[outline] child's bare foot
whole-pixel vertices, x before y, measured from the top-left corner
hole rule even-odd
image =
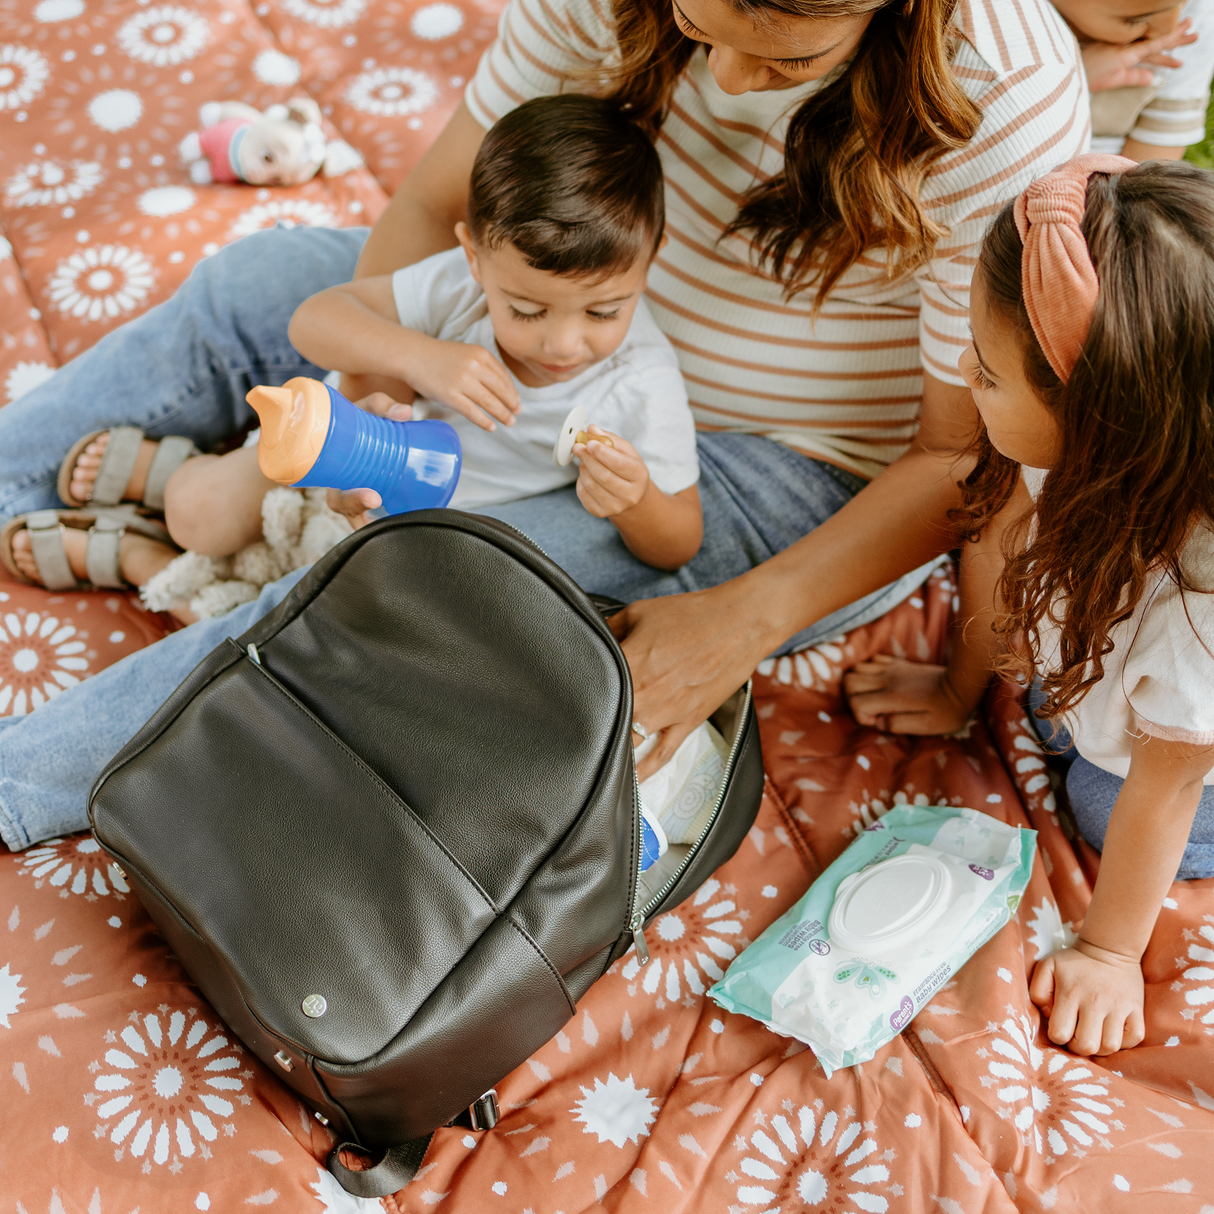
[[[78,456],[71,473],[70,492],[74,501],[83,503],[90,500],[103,456],[109,442],[109,435],[107,431],[94,438]],[[142,501],[146,488],[147,475],[158,446],[156,441],[143,439],[130,478],[123,492],[122,501]]]
[[[134,586],[142,586],[179,554],[173,547],[143,535],[129,531],[122,536],[119,546],[119,567],[122,577]],[[86,552],[88,532],[81,528],[63,527],[63,544],[72,573],[81,581],[87,580]],[[24,575],[40,585],[41,579],[33,556],[30,533],[22,529],[12,537],[12,550],[14,562]]]
[[[870,661],[859,664],[844,676],[844,689],[857,722],[889,732],[922,735],[953,734],[963,729],[972,712],[961,700],[947,679],[947,667],[913,662],[878,653]]]

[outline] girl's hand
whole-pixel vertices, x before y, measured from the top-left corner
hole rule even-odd
[[[634,448],[622,438],[591,424],[587,431],[592,440],[590,444],[575,444],[573,454],[580,462],[580,471],[576,487],[578,497],[589,513],[600,518],[611,518],[637,505],[645,495],[650,479],[646,465]],[[592,439],[605,435],[611,439],[613,448]]]
[[[1191,31],[1191,20],[1185,19],[1170,33],[1154,39],[1145,39],[1127,44],[1092,42],[1082,46],[1082,56],[1090,92],[1104,91],[1125,87],[1146,87],[1154,84],[1154,74],[1145,65],[1172,68],[1182,67],[1182,61],[1162,52],[1178,46],[1188,45],[1198,40],[1198,35]]]
[[[917,735],[949,735],[963,730],[974,709],[965,704],[950,683],[948,667],[915,662],[878,653],[871,660],[858,664],[843,676],[844,690],[857,723],[887,732]]]
[[[1083,1056],[1104,1056],[1139,1045],[1146,1034],[1143,1013],[1144,986],[1140,961],[1094,946],[1081,939],[1072,947],[1046,957],[1037,964],[1030,987],[1030,997],[1049,1019],[1047,1034],[1051,1041]]]
[[[496,429],[495,419],[511,427],[521,406],[513,381],[505,366],[485,348],[474,344],[438,340],[410,332],[409,341],[420,345],[420,349],[412,350],[403,377],[420,395],[448,406],[481,428],[491,432]],[[387,415],[399,420],[395,412]]]

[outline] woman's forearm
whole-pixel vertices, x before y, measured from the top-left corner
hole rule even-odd
[[[456,245],[454,226],[464,219],[472,165],[485,133],[462,102],[429,150],[398,189],[366,240],[355,273],[356,278],[385,275]]]
[[[771,652],[795,633],[900,577],[948,549],[955,543],[955,528],[947,515],[961,504],[960,482],[969,466],[959,464],[957,455],[914,446],[835,514],[796,543],[735,580],[737,589],[751,603],[759,633],[757,644],[764,653]]]
[[[862,598],[954,546],[957,530],[948,513],[962,505],[961,483],[972,467],[972,458],[964,455],[973,437],[978,418],[968,391],[926,375],[919,432],[908,450],[830,518],[800,540],[728,585],[747,606],[748,623],[762,656],[828,614]]]

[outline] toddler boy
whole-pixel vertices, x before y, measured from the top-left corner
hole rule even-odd
[[[486,136],[472,170],[467,221],[456,225],[458,247],[386,276],[363,278],[322,292],[301,304],[290,325],[291,341],[309,360],[345,373],[403,380],[417,395],[413,408],[454,425],[463,445],[463,471],[451,506],[471,510],[549,491],[576,481],[579,499],[593,515],[610,519],[635,557],[659,568],[678,568],[699,550],[702,532],[694,426],[676,356],[641,301],[648,269],[664,238],[663,181],[658,155],[646,136],[613,106],[592,97],[568,94],[532,100],[503,117]],[[554,441],[570,409],[583,404],[591,420],[590,441],[573,448],[581,468],[556,466],[552,457]],[[400,406],[388,416],[408,416]]]

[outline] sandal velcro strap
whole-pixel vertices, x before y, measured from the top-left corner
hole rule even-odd
[[[160,440],[147,474],[142,504],[153,510],[163,512],[165,487],[170,477],[185,461],[199,453],[190,438],[179,436],[169,436]]]
[[[25,526],[30,537],[31,551],[41,582],[47,590],[60,591],[77,588],[77,580],[71,570],[63,544],[58,510],[48,509],[29,513],[25,520]]]
[[[108,441],[100,463],[89,500],[93,504],[99,506],[113,506],[122,501],[136,463],[144,436],[143,431],[137,427],[127,426],[114,426],[108,432]]]
[[[93,526],[89,529],[86,550],[86,569],[89,582],[96,588],[115,589],[125,588],[126,584],[120,573],[119,546],[127,526],[127,520],[100,514]]]

